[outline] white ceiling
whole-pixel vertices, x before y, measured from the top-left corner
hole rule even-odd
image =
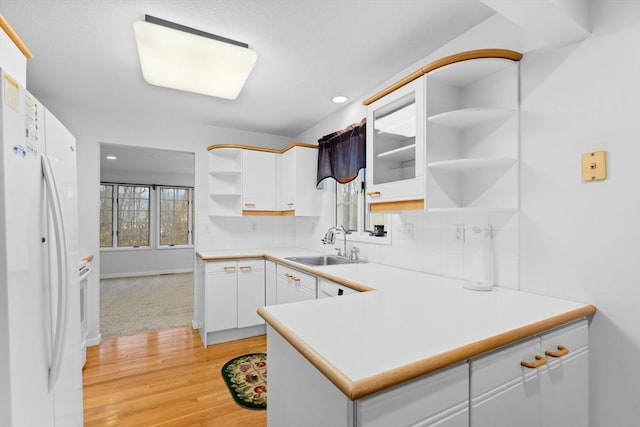
[[[330,102],[334,95],[343,94],[356,101],[387,79],[488,17],[494,12],[476,0],[0,0],[0,11],[33,52],[36,57],[28,62],[27,87],[40,99],[55,99],[76,105],[172,118],[284,136],[293,138],[343,106]],[[145,83],[141,75],[133,32],[133,22],[144,19],[147,14],[246,43],[259,54],[257,63],[238,99],[231,101],[152,86]]]
[[[156,174],[169,174],[194,175],[194,167],[195,157],[194,153],[189,153],[170,150],[101,143],[100,146],[100,158],[101,176],[116,174],[120,172],[131,171]],[[105,156],[115,156],[117,160],[108,160]]]

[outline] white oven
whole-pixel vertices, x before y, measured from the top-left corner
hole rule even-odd
[[[80,261],[79,270],[79,278],[80,300],[81,339],[81,349],[82,367],[86,362],[86,348],[88,333],[88,321],[87,317],[88,295],[88,279],[91,272],[91,266],[89,261],[84,259]]]

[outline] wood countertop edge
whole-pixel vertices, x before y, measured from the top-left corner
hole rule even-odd
[[[195,255],[204,261],[222,261],[236,259],[252,259],[261,258],[275,262],[315,276],[330,280],[339,284],[361,292],[373,291],[377,289],[365,285],[342,278],[339,276],[333,275],[286,259],[264,253],[258,254],[221,255],[206,256],[198,250]]]
[[[265,258],[267,259],[287,266],[325,279],[330,280],[360,292],[364,292],[376,290],[375,288],[372,288],[359,283],[348,280],[325,272],[321,270],[314,269],[313,267],[306,266],[296,262],[273,256],[265,254]]]
[[[439,354],[359,380],[352,381],[276,318],[269,313],[265,308],[258,308],[258,314],[275,330],[341,391],[351,400],[357,400],[405,382],[456,364],[464,362],[469,359],[566,324],[571,322],[595,314],[596,308],[592,305],[586,305],[579,308],[494,336]]]
[[[353,391],[353,382],[349,379],[340,371],[288,328],[281,322],[273,316],[263,307],[256,310],[260,316],[290,344],[344,394],[351,399],[354,400],[351,396]]]
[[[271,147],[254,146],[242,144],[214,144],[207,147],[207,150],[210,151],[215,149],[228,148],[233,148],[249,150],[267,152],[279,154],[282,154],[291,149],[295,147],[312,148],[317,149],[319,145],[300,142],[293,142],[281,149],[269,148]]]
[[[223,261],[235,259],[258,259],[262,258],[263,259],[267,257],[264,253],[256,254],[248,254],[226,255],[222,255],[206,256],[200,252],[196,250],[196,256],[200,258],[201,260],[209,262],[210,261]]]

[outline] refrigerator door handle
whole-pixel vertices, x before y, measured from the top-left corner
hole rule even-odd
[[[58,283],[58,301],[56,313],[56,326],[54,335],[52,357],[49,372],[49,389],[51,392],[59,376],[62,363],[64,344],[66,337],[66,333],[68,317],[68,291],[69,281],[67,267],[67,253],[66,232],[64,224],[62,208],[60,197],[50,159],[42,155],[41,160],[43,173],[49,206],[53,221],[56,240]]]

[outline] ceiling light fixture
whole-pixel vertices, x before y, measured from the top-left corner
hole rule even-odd
[[[340,95],[332,98],[332,101],[335,103],[343,103],[347,101],[348,99],[346,96]]]
[[[106,157],[107,160],[116,160],[117,158],[116,156],[108,155]]]
[[[133,26],[144,80],[149,84],[233,100],[237,98],[254,66],[258,55],[244,43],[222,37],[151,16],[145,14],[145,21],[136,21]]]

